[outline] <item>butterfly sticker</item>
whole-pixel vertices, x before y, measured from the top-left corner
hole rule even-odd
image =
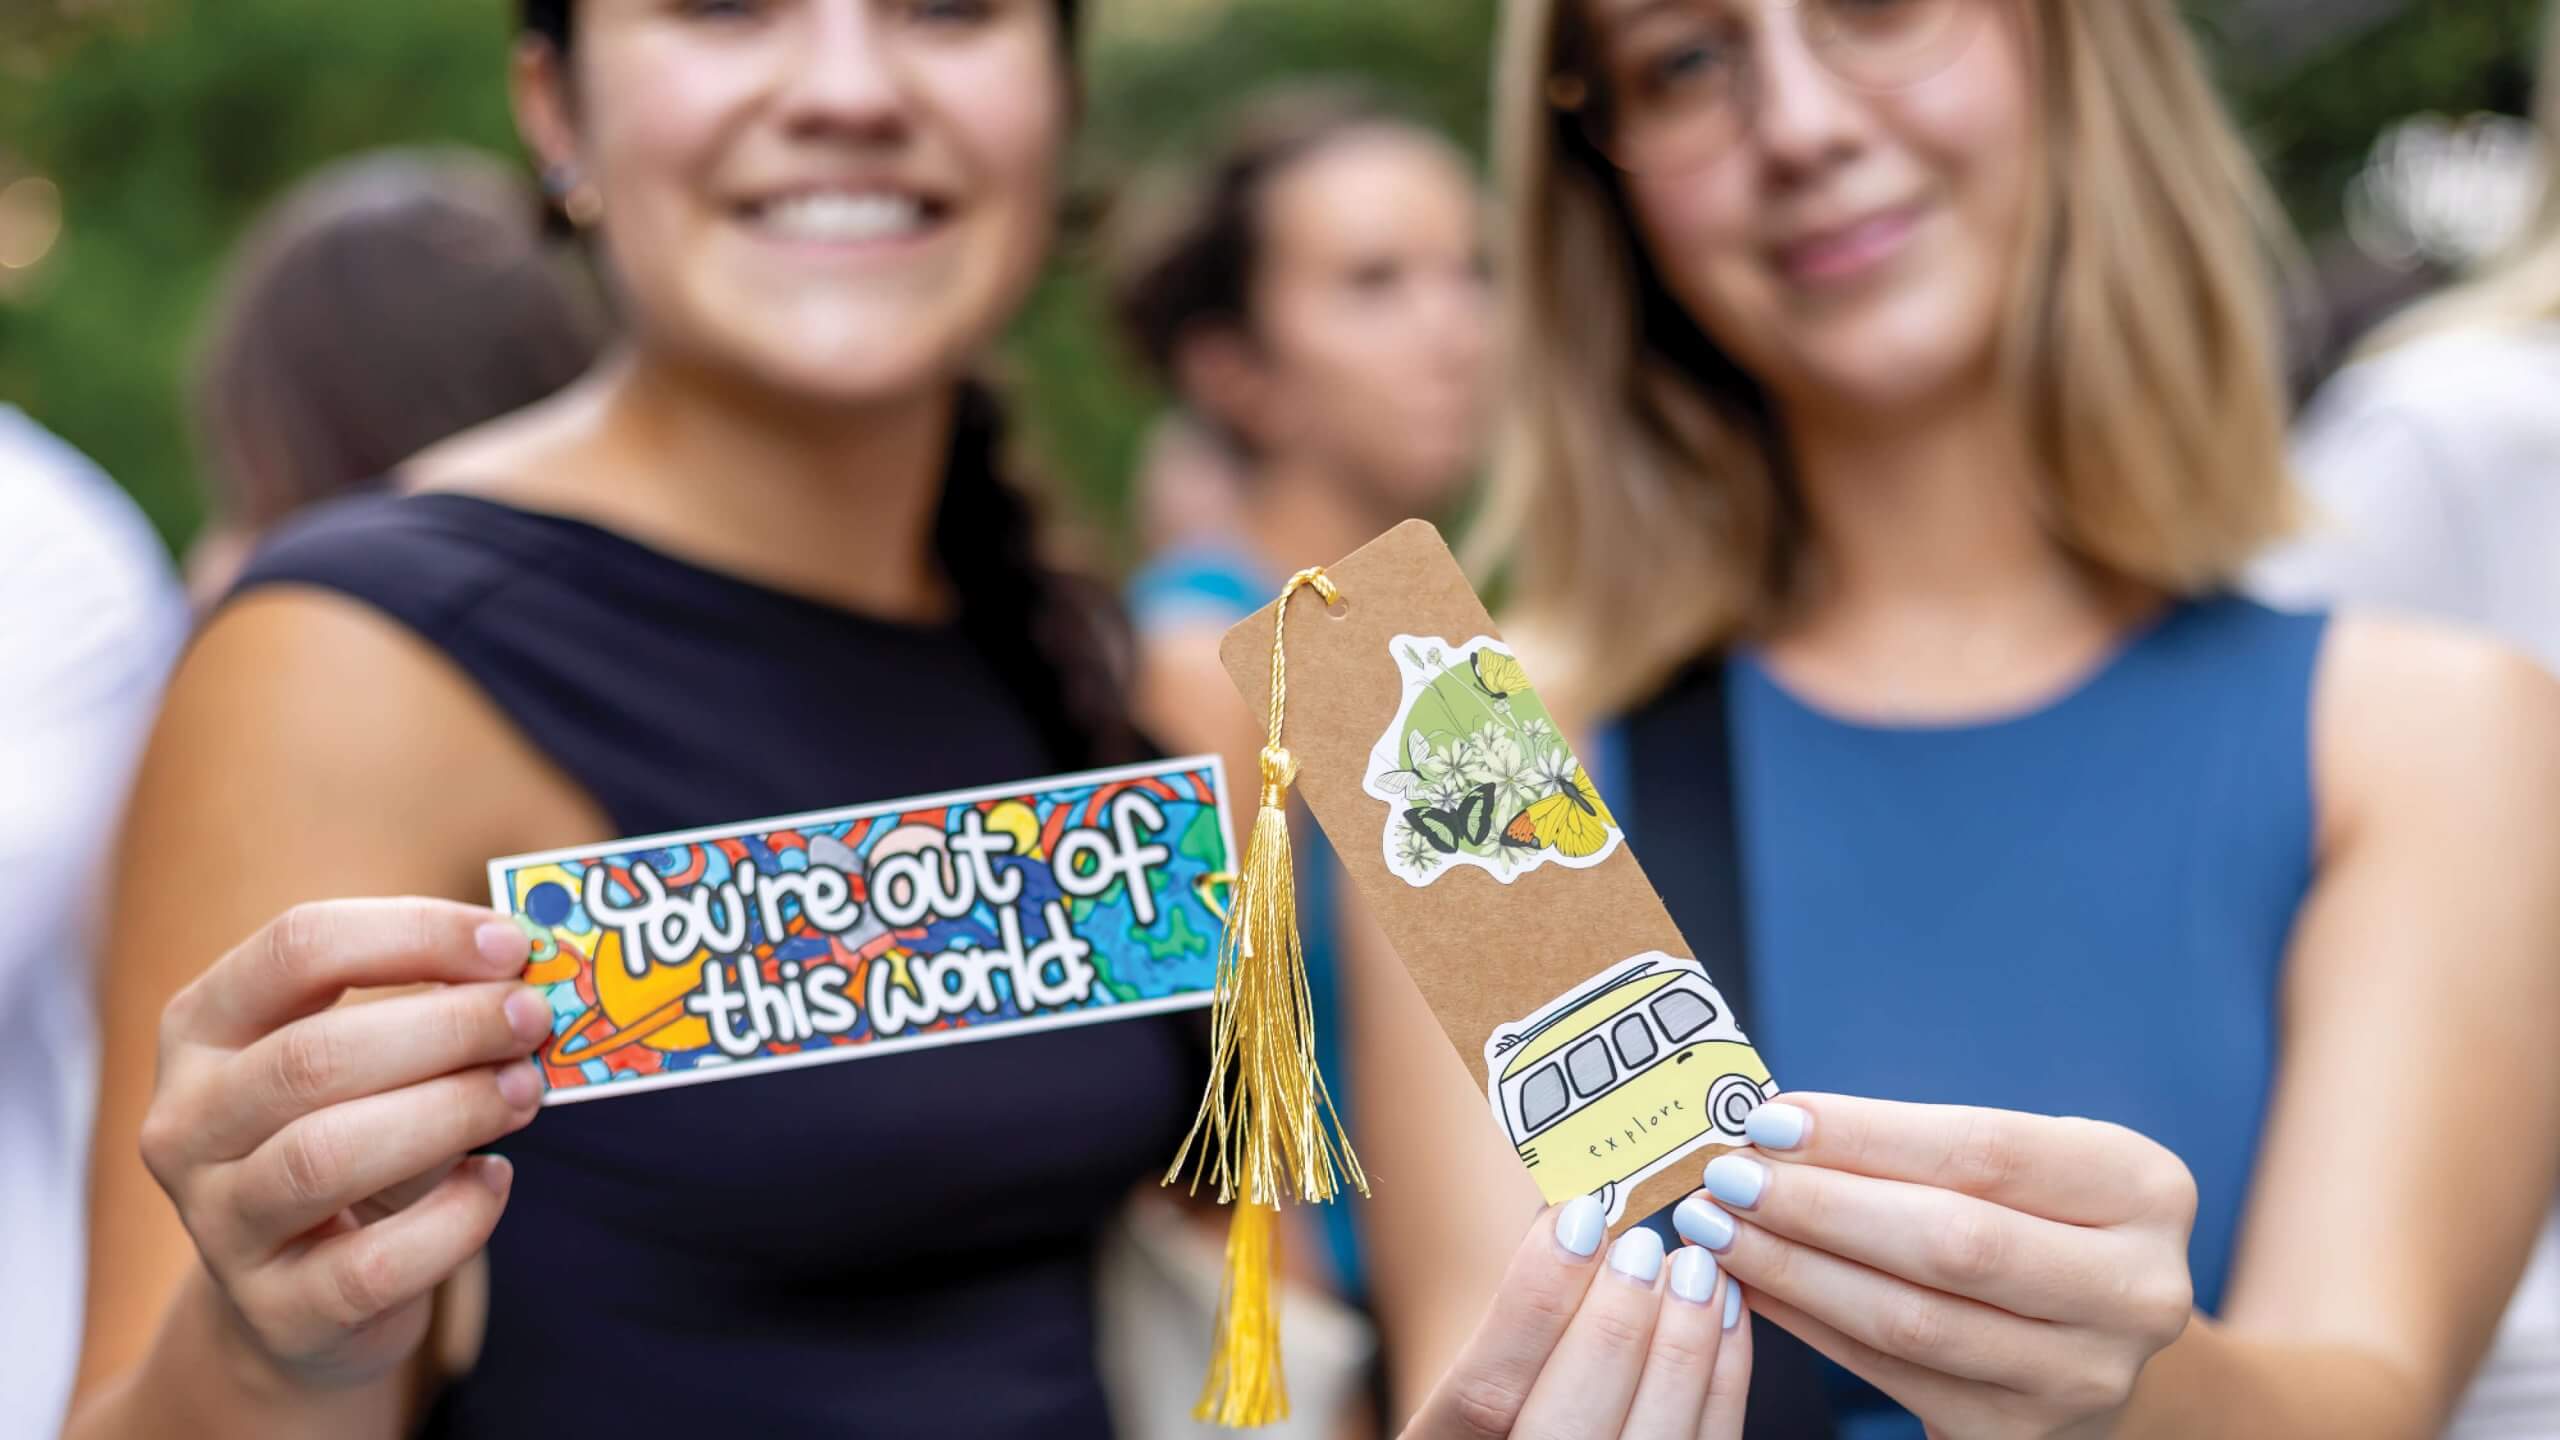
[[[1517,813],[1503,830],[1502,844],[1517,849],[1552,849],[1568,858],[1581,859],[1597,854],[1607,846],[1617,825],[1583,766],[1569,762],[1570,773],[1550,776],[1555,792],[1533,801]]]
[[[1365,793],[1387,802],[1383,843],[1389,870],[1412,885],[1424,886],[1459,868],[1482,869],[1503,884],[1548,864],[1582,869],[1605,861],[1623,840],[1623,832],[1531,683],[1522,663],[1498,640],[1486,635],[1461,643],[1400,635],[1388,646],[1402,679],[1402,699],[1394,720],[1372,749],[1363,782]]]
[[[1530,689],[1526,670],[1514,656],[1498,650],[1482,649],[1474,654],[1470,665],[1478,687],[1496,702],[1504,702],[1514,695]]]
[[[1484,846],[1494,831],[1495,802],[1499,786],[1486,782],[1467,792],[1456,805],[1445,808],[1411,808],[1406,813],[1406,820],[1438,854],[1455,855],[1463,848]]]
[[[1370,779],[1372,791],[1395,797],[1411,796],[1445,786],[1455,767],[1454,758],[1435,753],[1428,737],[1419,730],[1410,735],[1407,766],[1388,770]]]

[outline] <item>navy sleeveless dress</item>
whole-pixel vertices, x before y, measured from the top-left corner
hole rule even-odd
[[[1749,651],[1689,675],[1616,727],[1597,749],[1632,844],[1693,944],[1736,934],[1740,957],[1702,956],[1725,986],[1757,1046],[1785,1088],[2110,1119],[2158,1140],[2185,1160],[2200,1189],[2189,1260],[2199,1309],[2220,1308],[2275,1071],[2283,956],[2314,871],[2309,715],[2325,616],[2282,614],[2238,598],[2212,598],[2172,607],[2069,693],[2028,712],[1977,725],[1891,726],[1843,720],[1792,695]],[[1824,1363],[1829,1420],[1846,1440],[1919,1440],[1920,1426],[1885,1397]],[[1782,1339],[1761,1354],[1752,1415],[1755,1432],[1821,1396],[1766,1394],[1808,1353]],[[1730,849],[1690,821],[1722,801],[1693,737],[1721,719],[1730,743]]]
[[[424,1433],[433,1437],[668,1435],[1076,1437],[1111,1433],[1096,1362],[1092,1265],[1098,1232],[1137,1184],[1162,1172],[1196,1105],[1206,1066],[1186,1018],[1162,1016],[549,1109],[499,1147],[517,1166],[509,1207],[490,1244],[490,1315],[479,1361],[438,1399]],[[694,566],[594,526],[457,494],[353,499],[318,513],[269,544],[239,584],[320,586],[364,602],[411,629],[466,673],[540,751],[589,793],[621,835],[654,832],[1036,777],[1058,771],[1019,699],[955,626],[889,624]]]

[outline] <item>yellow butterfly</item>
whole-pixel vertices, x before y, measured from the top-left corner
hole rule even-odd
[[[1472,667],[1477,684],[1489,696],[1497,700],[1503,700],[1531,688],[1524,668],[1515,657],[1493,650],[1478,650],[1473,656]]]
[[[1616,824],[1585,769],[1576,763],[1569,776],[1556,776],[1557,792],[1529,804],[1512,819],[1503,832],[1504,843],[1515,848],[1552,848],[1567,857],[1582,860],[1604,849]]]

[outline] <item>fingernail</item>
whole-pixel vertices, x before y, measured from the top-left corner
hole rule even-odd
[[[1673,1256],[1671,1262],[1670,1289],[1675,1296],[1690,1303],[1705,1304],[1712,1298],[1719,1271],[1715,1258],[1706,1250],[1693,1245],[1684,1245]]]
[[[1811,1116],[1805,1109],[1789,1104],[1772,1102],[1761,1105],[1750,1113],[1746,1120],[1745,1133],[1753,1145],[1766,1150],[1785,1151],[1800,1147],[1809,1131]]]
[[[521,1043],[531,1046],[550,1034],[551,1014],[549,1005],[542,993],[527,986],[509,995],[504,1003],[505,1014],[512,1031]]]
[[[511,1108],[522,1108],[533,1103],[542,1090],[540,1078],[531,1064],[512,1064],[501,1068],[496,1085],[502,1097]]]
[[[474,942],[479,952],[492,967],[509,971],[521,970],[529,962],[531,951],[531,938],[512,921],[494,921],[480,926],[474,931]]]
[[[1605,1232],[1605,1211],[1596,1196],[1584,1194],[1567,1203],[1558,1214],[1556,1225],[1557,1241],[1569,1252],[1579,1257],[1589,1257],[1597,1251]]]
[[[1705,1167],[1703,1182],[1707,1192],[1720,1202],[1736,1209],[1749,1210],[1755,1206],[1765,1187],[1768,1173],[1765,1165],[1748,1157],[1729,1153],[1715,1158]]]
[[[1640,1225],[1628,1231],[1611,1247],[1609,1266],[1618,1273],[1647,1286],[1651,1285],[1660,1272],[1664,1256],[1664,1247],[1659,1236],[1649,1228]]]
[[[1724,1306],[1724,1311],[1721,1324],[1723,1329],[1729,1331],[1735,1328],[1739,1322],[1742,1312],[1742,1298],[1738,1283],[1727,1285]]]
[[[510,1193],[514,1171],[511,1161],[502,1155],[489,1154],[479,1157],[478,1173],[481,1180],[494,1195],[503,1200]]]
[[[1731,1248],[1735,1235],[1735,1223],[1731,1217],[1700,1196],[1692,1195],[1681,1201],[1674,1211],[1674,1228],[1687,1240],[1710,1251],[1721,1252]]]

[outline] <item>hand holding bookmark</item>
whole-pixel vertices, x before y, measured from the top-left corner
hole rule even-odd
[[[1681,1202],[1674,1223],[1751,1287],[1752,1307],[1899,1401],[1937,1434],[2042,1436],[2098,1434],[2126,1403],[2145,1364],[2183,1332],[2192,1314],[2186,1248],[2196,1203],[2195,1182],[2171,1151],[2119,1125],[2002,1111],[1793,1093],[1754,1112],[1745,1127],[1756,1148],[1720,1156],[1705,1167],[1706,1190]]]
[[[1465,1440],[1517,1434],[1619,1437],[1623,1440],[1735,1440],[1742,1434],[1752,1349],[1738,1287],[1705,1250],[1686,1245],[1668,1256],[1654,1230],[1634,1226],[1605,1248],[1604,1207],[1595,1197],[1584,1196],[1541,1213],[1517,1253],[1482,1327],[1404,1432],[1404,1440]]]
[[[550,1031],[550,1010],[521,980],[531,943],[514,922],[485,909],[431,900],[346,900],[299,906],[227,954],[169,1003],[162,1025],[157,1088],[142,1127],[142,1157],[172,1200],[258,1357],[290,1384],[348,1387],[386,1374],[413,1352],[428,1328],[431,1291],[483,1248],[504,1207],[513,1172],[502,1158],[469,1153],[523,1127],[536,1113],[542,1082],[526,1057]],[[359,1005],[336,1005],[350,988],[427,986]]]

